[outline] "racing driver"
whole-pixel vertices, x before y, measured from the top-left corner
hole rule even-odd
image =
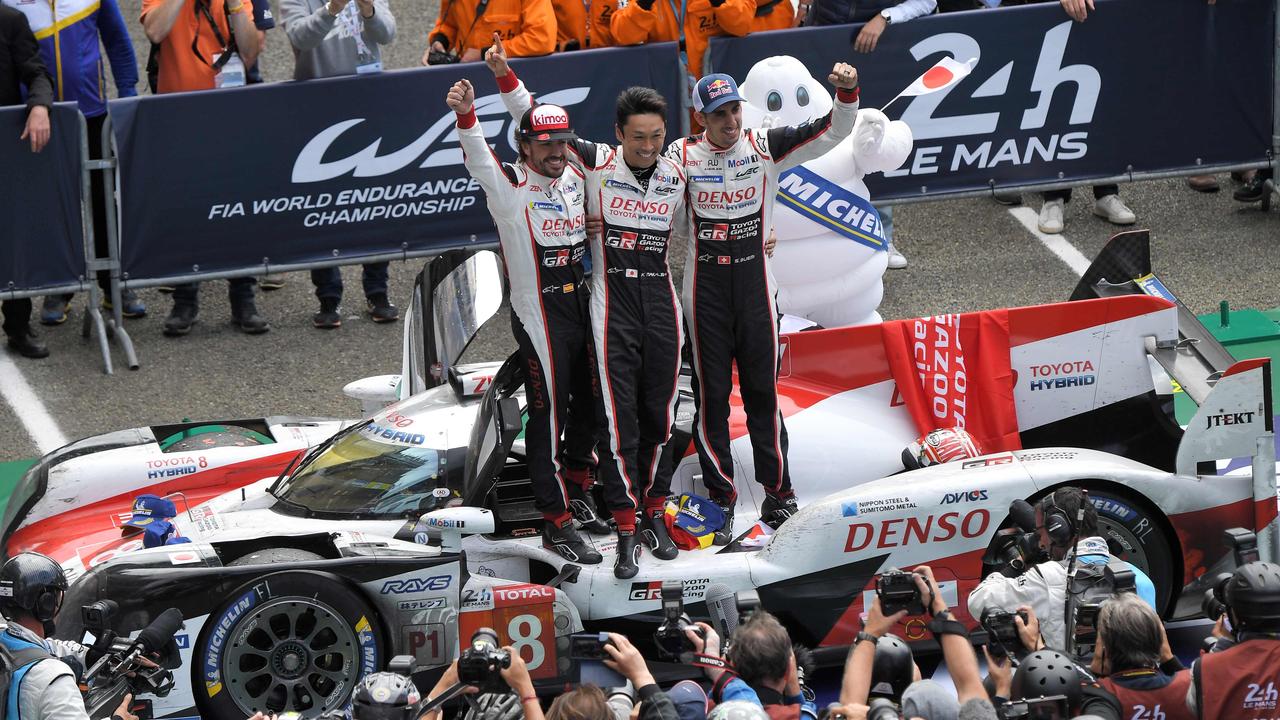
[[[511,288],[512,329],[525,365],[525,387],[528,418],[525,431],[528,466],[538,510],[544,515],[543,544],[573,563],[599,564],[603,556],[583,540],[573,524],[575,509],[588,531],[607,535],[609,527],[591,512],[585,491],[590,482],[589,467],[598,434],[595,426],[597,397],[593,393],[587,288],[584,283],[586,189],[581,171],[568,163],[567,142],[576,138],[563,107],[543,104],[522,116],[517,133],[520,159],[514,164],[501,164],[489,146],[474,112],[474,87],[464,78],[450,88],[445,102],[457,113],[457,130],[468,172],[484,187],[489,209],[495,222]]]
[[[661,472],[659,459],[670,436],[677,394],[682,338],[679,304],[666,260],[674,220],[685,224],[685,176],[675,162],[662,156],[666,129],[667,104],[652,88],[632,87],[619,94],[615,127],[619,146],[576,140],[569,141],[570,163],[583,169],[586,177],[588,216],[602,218],[602,232],[591,239],[592,262],[591,323],[611,458],[600,464],[608,504],[619,531],[614,575],[624,579],[637,575],[640,547],[636,532],[636,511],[642,508],[641,535],[653,556],[672,560],[679,552],[665,529],[664,506],[671,482],[670,472]],[[498,81],[504,103],[515,118],[523,117],[534,106],[530,93],[507,64],[500,37],[496,33],[485,59]],[[678,230],[687,237],[687,225]]]
[[[776,528],[798,509],[787,467],[787,437],[776,394],[779,351],[775,289],[763,247],[770,228],[780,172],[825,154],[853,131],[858,103],[858,73],[850,64],[836,63],[828,78],[838,91],[832,112],[821,119],[796,126],[767,129],[742,129],[741,97],[734,79],[722,73],[705,76],[696,85],[693,100],[696,120],[706,130],[671,143],[666,154],[685,170],[693,236],[685,269],[683,294],[687,326],[691,338],[696,410],[694,437],[708,494],[725,510],[725,524],[715,535],[714,544],[725,545],[732,539],[733,509],[736,501],[728,422],[732,367],[736,363],[740,390],[753,452],[755,477],[767,494],[761,509],[761,519]]]

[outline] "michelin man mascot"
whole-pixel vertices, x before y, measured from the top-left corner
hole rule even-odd
[[[905,122],[890,120],[878,109],[860,109],[853,133],[828,153],[781,175],[773,224],[778,240],[771,266],[778,289],[779,311],[830,327],[880,322],[878,308],[883,296],[882,277],[888,262],[887,244],[863,177],[868,174],[896,169],[904,163],[912,150],[912,134]],[[743,126],[763,128],[798,124],[821,117],[832,110],[832,99],[823,85],[793,56],[773,56],[755,64],[740,87],[744,99]]]

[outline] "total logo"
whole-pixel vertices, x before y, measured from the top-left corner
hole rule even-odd
[[[404,147],[380,153],[384,140],[375,133],[368,133],[368,143],[363,149],[343,157],[326,160],[335,144],[350,144],[350,138],[338,141],[367,120],[363,117],[352,118],[333,124],[317,133],[305,144],[295,160],[291,178],[293,183],[312,183],[330,180],[350,173],[359,178],[377,177],[397,172],[420,160],[419,168],[426,168],[461,165],[463,161],[460,145],[448,139],[455,133],[456,115],[448,110],[416,139]],[[474,107],[488,143],[511,137],[509,115],[498,93],[477,98]],[[573,87],[539,96],[539,102],[545,105],[572,106],[585,101],[591,91],[591,87]]]

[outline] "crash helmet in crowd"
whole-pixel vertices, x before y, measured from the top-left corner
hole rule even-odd
[[[905,468],[911,470],[979,456],[985,453],[973,437],[963,428],[954,427],[948,428],[936,429],[922,436],[907,446],[902,453],[902,461]]]
[[[1224,595],[1232,627],[1237,632],[1251,632],[1274,633],[1280,632],[1280,565],[1268,562],[1254,561],[1237,568],[1226,585]]]
[[[770,717],[760,705],[752,702],[735,700],[718,704],[707,714],[707,720],[770,720]]]
[[[357,685],[353,693],[349,715],[352,720],[413,720],[419,715],[418,706],[421,698],[418,690],[409,677],[394,672],[379,672],[366,674]]]
[[[0,609],[10,618],[19,610],[27,612],[38,620],[47,623],[52,622],[61,606],[64,594],[68,587],[67,579],[61,567],[52,559],[42,554],[28,551],[17,554],[0,566]]]
[[[1065,696],[1073,713],[1078,711],[1083,700],[1082,679],[1080,672],[1073,660],[1064,654],[1053,650],[1043,649],[1030,654],[1023,660],[1013,678],[1011,695],[1013,700],[1028,700],[1045,697]]]
[[[899,702],[904,691],[914,681],[914,658],[909,646],[899,637],[890,633],[882,636],[877,640],[872,669],[869,694],[874,697],[884,697]]]

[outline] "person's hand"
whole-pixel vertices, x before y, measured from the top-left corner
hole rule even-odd
[[[1174,658],[1168,638],[1163,623],[1160,623],[1161,644],[1159,654],[1159,663],[1163,664]]]
[[[831,720],[865,720],[870,707],[859,703],[850,703],[845,705],[836,705],[830,708],[828,716]]]
[[[371,18],[375,13],[375,9],[373,0],[356,0],[360,15],[364,18]]]
[[[854,49],[861,53],[872,53],[876,48],[880,37],[888,23],[882,15],[876,14],[872,19],[868,20],[854,41]]]
[[[267,38],[267,34],[265,30],[259,30],[257,31],[259,42],[259,54],[261,55],[266,49]]]
[[[1062,7],[1071,18],[1076,21],[1081,22],[1086,21],[1087,13],[1095,10],[1094,0],[1060,0]]]
[[[791,27],[799,27],[806,21],[812,2],[809,0],[800,0],[797,7]]]
[[[1226,626],[1227,620],[1227,616],[1224,612],[1217,620],[1211,632],[1211,636],[1221,639],[1232,639],[1232,634],[1228,631]]]
[[[327,11],[331,16],[336,17],[345,9],[350,0],[328,0],[327,5]]]
[[[454,659],[452,663],[448,666],[432,690],[425,696],[424,700],[429,701],[435,698],[459,682],[457,665],[458,661]],[[421,716],[418,720],[443,720],[443,707],[437,708]],[[467,686],[462,690],[462,694],[474,694],[479,692],[475,686]],[[512,664],[514,665],[519,656],[513,653]]]
[[[983,645],[983,653],[987,662],[989,676],[994,680],[996,694],[1007,699],[1011,696],[1012,666],[1008,655],[999,658],[993,657],[988,649],[987,645]]]
[[[113,712],[113,718],[118,718],[121,720],[138,720],[137,716],[129,712],[133,697],[132,693],[126,693],[120,704]]]
[[[265,714],[259,710],[252,716],[247,720],[271,720],[275,717],[274,714]]]
[[[702,629],[705,634],[705,639],[691,627],[685,630],[686,636],[690,639],[696,653],[703,654],[714,657],[720,657],[721,639],[711,625],[703,622],[697,622],[694,626]]]
[[[475,98],[474,89],[470,81],[464,78],[455,83],[448,92],[446,100],[447,105],[459,115],[467,115],[472,109]]]
[[[429,57],[434,52],[443,53],[447,52],[442,42],[438,41],[433,41],[425,51],[421,59],[421,65],[425,66],[429,65]]]
[[[38,105],[31,108],[23,132],[20,137],[21,140],[29,140],[32,152],[37,153],[41,152],[49,141],[51,130],[48,107]]]
[[[493,45],[485,51],[484,59],[486,64],[490,69],[495,77],[501,77],[506,76],[509,72],[509,67],[507,61],[507,56],[503,47],[500,33],[495,31],[493,34]]]
[[[1040,624],[1031,606],[1027,605],[1018,606],[1018,610],[1027,613],[1027,619],[1025,623],[1020,615],[1014,614],[1014,620],[1020,640],[1026,649],[1033,652],[1043,647],[1043,639],[1041,635]]]
[[[597,237],[601,235],[603,231],[603,222],[600,216],[587,215],[585,218],[585,229],[588,239]]]
[[[477,48],[467,48],[460,57],[460,62],[465,63],[482,60],[482,51]]]
[[[920,590],[922,597],[929,597],[929,604],[927,609],[933,616],[949,609],[930,567],[926,565],[916,566],[913,571],[917,586]]]
[[[610,659],[604,661],[605,665],[626,677],[638,691],[642,687],[654,684],[654,679],[638,649],[623,635],[615,633],[608,633],[611,642],[604,646],[604,650]]]
[[[846,63],[836,63],[834,66],[828,79],[834,86],[840,89],[852,90],[858,87],[858,81],[857,70],[852,66]]]
[[[776,233],[775,229],[771,229],[763,247],[766,255],[771,258],[773,256],[777,241]]]
[[[524,697],[535,694],[533,683],[526,664],[520,654],[519,650],[510,646],[504,646],[503,650],[509,653],[511,659],[508,667],[500,670],[500,674],[509,687],[519,696]]]
[[[900,610],[888,617],[884,617],[878,595],[873,601],[870,608],[867,612],[863,627],[864,631],[879,638],[887,634],[899,620],[907,615],[907,609]]]

